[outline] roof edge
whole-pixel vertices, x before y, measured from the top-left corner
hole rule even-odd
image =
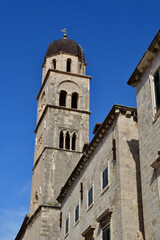
[[[154,38],[150,44],[146,51],[137,65],[134,71],[128,81],[127,84],[133,86],[131,87],[135,87],[137,84],[141,79],[141,78],[144,74],[146,70],[152,62],[155,57],[156,57],[160,50],[160,29],[159,29]]]

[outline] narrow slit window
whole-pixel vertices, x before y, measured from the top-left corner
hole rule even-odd
[[[77,109],[78,105],[78,93],[74,92],[76,93],[72,93],[71,106],[71,108],[73,108]]]
[[[63,148],[64,140],[64,138],[63,131],[60,132],[59,146],[61,148]]]
[[[65,148],[69,150],[70,148],[70,136],[68,131],[66,134],[66,141]]]
[[[53,64],[53,68],[56,69],[56,59],[53,59],[52,62]]]
[[[67,92],[63,90],[61,92],[60,90],[59,102],[59,106],[64,106],[65,107],[66,106],[66,102]]]
[[[67,59],[67,64],[66,62],[67,66],[66,64],[66,70],[67,72],[71,72],[71,59]]]
[[[160,67],[157,72],[156,72],[154,76],[154,80],[155,94],[156,109],[157,111],[160,107]]]
[[[75,150],[76,148],[76,134],[74,133],[72,137],[72,150]]]

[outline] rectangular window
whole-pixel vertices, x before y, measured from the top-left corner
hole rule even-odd
[[[66,219],[65,224],[65,233],[66,235],[69,231],[69,215]]]
[[[110,240],[110,225],[108,226],[104,228],[103,227],[102,234],[102,239],[105,240]]]
[[[160,67],[156,73],[155,72],[154,79],[154,83],[155,93],[155,97],[156,109],[157,111],[160,107]]]
[[[75,208],[75,222],[76,224],[79,219],[79,203],[78,203]]]
[[[108,166],[103,170],[102,175],[102,189],[104,189],[108,184]]]
[[[93,186],[92,184],[88,190],[88,208],[93,202]]]

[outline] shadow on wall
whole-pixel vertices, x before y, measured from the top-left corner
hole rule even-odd
[[[130,140],[132,141],[127,141],[129,148],[135,162],[136,168],[136,172],[137,188],[138,205],[139,227],[139,228],[141,232],[143,235],[144,240],[145,240],[144,225],[143,209],[142,194],[141,178],[140,165],[139,147],[139,141],[134,139]]]

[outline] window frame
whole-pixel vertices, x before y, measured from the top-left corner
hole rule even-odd
[[[105,240],[105,239],[103,239],[103,233],[104,229],[109,228],[110,238],[110,239],[107,239],[107,240],[111,240],[111,228],[111,224],[109,223],[106,225],[101,229],[102,235],[101,239],[103,240]]]
[[[69,213],[65,219],[64,232],[65,237],[68,236],[68,235],[70,231],[70,215]],[[66,233],[66,225],[68,219],[68,231]]]
[[[91,183],[93,184],[90,184],[89,188],[87,190],[87,212],[94,204],[94,182]],[[88,202],[89,204],[89,191],[92,187],[92,201],[89,206]]]
[[[79,223],[80,219],[80,199],[75,206],[74,209],[74,226],[75,226]],[[78,213],[78,218],[76,221],[76,210],[77,206],[79,206]]]
[[[106,166],[102,169],[101,174],[101,194],[102,194],[109,188],[110,184],[110,172],[109,168],[110,170],[109,165],[109,161],[107,161],[107,165],[104,165]],[[103,173],[107,167],[108,169],[108,184],[103,187]]]

